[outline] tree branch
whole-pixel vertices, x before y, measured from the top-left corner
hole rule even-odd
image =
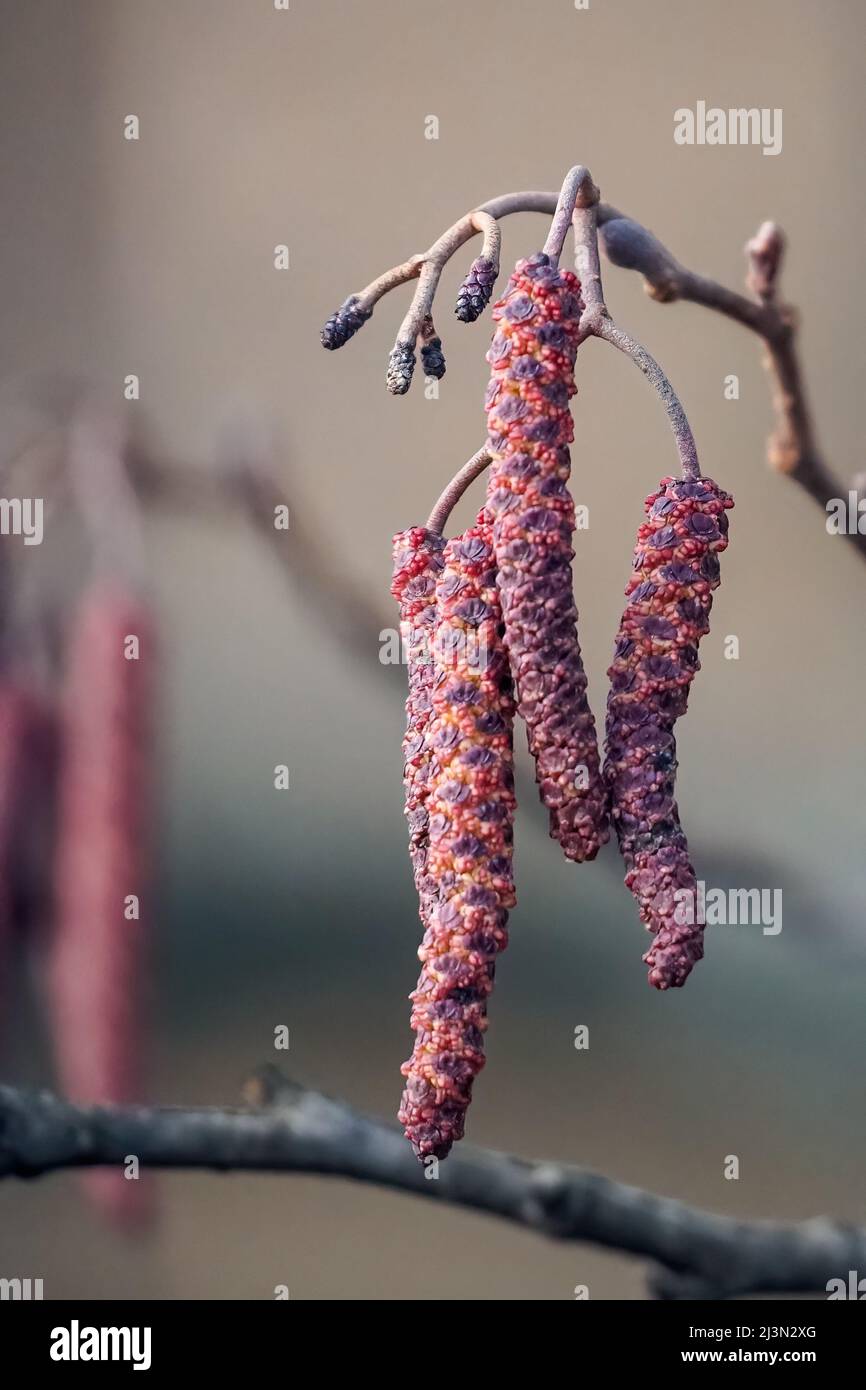
[[[579,342],[590,336],[595,336],[608,342],[627,355],[645,375],[656,392],[668,416],[674,436],[683,477],[689,481],[701,477],[695,440],[684,409],[671,383],[658,363],[644,347],[614,323],[605,302],[599,261],[597,197],[576,205],[573,215],[575,242],[575,255],[585,305],[580,324]]]
[[[866,1230],[820,1218],[799,1223],[749,1222],[693,1209],[678,1201],[630,1187],[584,1169],[551,1162],[527,1162],[505,1154],[465,1146],[432,1171],[416,1162],[398,1129],[358,1113],[347,1105],[287,1081],[273,1067],[266,1067],[245,1088],[246,1105],[237,1109],[81,1108],[49,1095],[0,1086],[0,1177],[32,1178],[64,1168],[122,1164],[135,1154],[141,1167],[307,1173],[366,1182],[500,1217],[551,1238],[582,1241],[650,1260],[662,1270],[653,1277],[653,1293],[662,1298],[720,1298],[762,1293],[826,1292],[828,1281],[866,1267]]]
[[[777,297],[777,283],[784,245],[780,229],[766,222],[746,248],[749,259],[748,284],[757,298],[749,298],[683,266],[650,231],[609,204],[599,203],[596,212],[602,247],[612,264],[642,273],[648,293],[660,302],[688,301],[719,312],[759,335],[765,346],[765,363],[771,378],[776,425],[767,443],[769,465],[799,484],[825,512],[830,499],[846,498],[848,491],[828,466],[817,444],[796,342],[797,312]],[[557,213],[560,194],[531,190],[506,194],[489,200],[454,224],[428,249],[382,275],[358,295],[349,298],[334,317],[340,321],[335,332],[331,320],[322,338],[328,348],[342,346],[370,315],[374,304],[389,290],[428,271],[398,335],[388,376],[389,386],[398,395],[408,389],[414,362],[414,345],[425,316],[429,316],[442,269],[452,255],[480,229],[489,239],[489,218],[497,223],[504,217],[521,212]],[[845,533],[860,554],[866,558],[866,536],[857,531]],[[769,276],[758,260],[773,262]],[[576,179],[584,176],[579,167],[573,173]]]
[[[765,345],[765,365],[771,378],[776,424],[766,446],[769,466],[798,483],[825,512],[830,499],[846,497],[847,492],[826,463],[817,444],[796,341],[797,312],[777,296],[778,278],[784,254],[784,236],[774,223],[765,223],[747,244],[748,285],[759,298],[752,300],[682,266],[658,239],[638,223],[608,206],[599,211],[601,243],[611,264],[641,272],[649,296],[665,304],[681,300],[713,309],[756,333]],[[866,559],[866,536],[857,531],[845,533],[861,555]]]

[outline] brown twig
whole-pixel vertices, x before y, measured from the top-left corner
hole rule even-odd
[[[658,363],[642,345],[614,324],[605,302],[600,267],[598,241],[598,196],[581,201],[574,209],[575,257],[585,305],[581,319],[579,341],[593,335],[605,340],[630,357],[647,378],[663,404],[673,431],[683,477],[690,480],[700,477],[696,443],[684,409],[671,383]]]
[[[532,1162],[466,1145],[440,1165],[434,1175],[416,1162],[398,1129],[289,1081],[269,1066],[246,1087],[247,1106],[234,1109],[73,1106],[45,1092],[33,1093],[0,1086],[0,1178],[33,1178],[65,1168],[125,1164],[135,1154],[143,1171],[155,1168],[304,1173],[355,1180],[495,1216],[550,1238],[579,1241],[650,1260],[656,1269],[650,1286],[657,1297],[676,1299],[719,1299],[762,1293],[826,1292],[829,1281],[866,1266],[866,1230],[820,1218],[797,1223],[744,1221],[691,1208],[677,1200],[648,1193],[578,1167],[550,1162]]]
[[[771,277],[771,294],[762,296],[755,257],[768,254],[759,239],[768,236],[766,223],[749,245],[749,286],[758,299],[751,299],[681,265],[653,233],[609,204],[599,203],[596,214],[603,249],[613,265],[641,272],[651,296],[661,302],[689,301],[721,313],[757,334],[764,341],[777,420],[767,448],[769,465],[798,483],[826,513],[829,501],[847,494],[826,463],[817,444],[796,343],[796,313],[776,296],[783,246],[779,229],[773,228],[779,242]],[[427,250],[381,276],[357,296],[366,312],[389,290],[421,274],[426,262],[433,262],[418,305],[429,313],[441,272],[448,259],[479,230],[477,220],[482,213],[496,222],[519,211],[555,214],[560,196],[552,192],[527,190],[494,197],[460,219]],[[866,535],[855,532],[847,534],[859,552],[866,557]],[[410,312],[403,326],[416,317]]]
[[[771,378],[776,424],[766,444],[769,466],[798,483],[826,513],[828,503],[847,494],[826,463],[817,444],[796,342],[797,312],[778,297],[778,280],[784,253],[784,237],[777,225],[765,222],[747,246],[748,269],[747,284],[759,298],[753,300],[681,265],[658,239],[638,223],[609,207],[600,216],[600,236],[608,259],[617,266],[637,270],[644,278],[646,291],[660,302],[689,301],[720,313],[756,333],[765,345],[765,363]],[[862,556],[866,557],[866,537],[856,531],[845,534]]]
[[[577,210],[595,208],[598,202],[599,195],[589,172],[583,165],[573,166],[566,176],[563,183],[543,250],[554,263],[558,264],[568,229]]]
[[[434,507],[427,522],[427,529],[441,535],[454,507],[474,480],[488,467],[492,456],[488,445],[484,445],[476,452],[459,471],[441,494]]]
[[[688,480],[695,480],[701,476],[694,436],[683,407],[670,382],[658,363],[643,346],[618,327],[608,318],[602,318],[592,330],[595,335],[610,343],[629,357],[647,378],[659,397],[667,413],[674,435],[683,477]]]

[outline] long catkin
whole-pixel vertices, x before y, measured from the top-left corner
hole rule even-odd
[[[0,1003],[5,1015],[6,969],[11,953],[16,916],[21,907],[20,894],[32,886],[25,882],[28,853],[27,838],[34,829],[41,801],[39,781],[47,776],[47,754],[52,734],[50,711],[37,694],[25,685],[7,679],[0,686]]]
[[[517,689],[518,710],[526,724],[542,801],[549,811],[550,830],[569,860],[592,860],[608,837],[606,802],[595,723],[587,698],[587,683],[579,645],[572,575],[574,507],[568,488],[573,424],[568,403],[575,390],[573,371],[581,302],[579,281],[570,271],[560,271],[543,252],[519,262],[493,315],[498,326],[488,353],[492,373],[487,395],[489,442],[492,454],[487,506],[494,523],[493,532],[505,626],[505,640]]]
[[[79,1103],[124,1103],[141,1099],[143,1052],[142,1007],[146,973],[145,925],[125,912],[129,897],[144,899],[148,833],[149,733],[153,635],[149,610],[133,595],[99,585],[84,596],[71,638],[61,729],[55,881],[55,919],[48,963],[52,1021],[59,1077],[67,1097]],[[85,1175],[87,1192],[107,1214],[122,1221],[142,1213],[141,1183],[116,1172],[98,1170]],[[139,638],[139,659],[126,658],[127,638]]]
[[[660,989],[681,986],[703,953],[703,926],[695,909],[696,878],[675,801],[676,745],[673,731],[676,719],[686,710],[690,685],[698,668],[698,643],[708,629],[712,595],[719,582],[718,553],[727,547],[728,510],[734,500],[707,477],[689,482],[667,477],[646,501],[646,520],[639,529],[625,608],[616,641],[607,711],[605,776],[611,792],[611,817],[627,867],[626,883],[639,903],[640,915],[655,940],[645,956],[651,985]]]
[[[489,520],[483,511],[474,527],[448,543],[436,585],[436,616],[433,645],[432,717],[424,733],[430,752],[427,804],[429,815],[428,875],[436,890],[426,898],[426,928],[419,953],[423,966],[413,998],[412,1026],[417,1035],[412,1057],[402,1068],[406,1083],[398,1116],[419,1158],[446,1157],[454,1141],[462,1137],[474,1079],[484,1064],[483,1035],[487,1025],[487,1002],[493,986],[495,956],[507,945],[507,911],[514,903],[512,852],[514,806],[512,727],[514,710],[510,674],[501,636],[502,619]]]

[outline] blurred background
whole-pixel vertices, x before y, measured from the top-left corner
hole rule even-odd
[[[81,393],[93,390],[121,414],[141,457],[202,475],[177,506],[145,507],[145,551],[161,636],[148,1096],[162,1103],[232,1103],[256,1064],[276,1060],[298,1079],[386,1117],[397,1109],[419,932],[402,815],[400,742],[405,669],[380,664],[378,628],[397,626],[389,591],[391,533],[424,520],[440,488],[482,441],[489,317],[460,325],[449,306],[478,246],[469,246],[447,267],[437,303],[448,368],[437,398],[388,396],[383,372],[410,290],[388,295],[362,333],[335,356],[321,351],[318,330],[338,303],[488,197],[519,188],[556,189],[571,163],[588,164],[606,199],[650,226],[685,264],[739,287],[745,240],[770,216],[790,235],[783,290],[803,313],[802,350],[821,441],[843,484],[864,466],[857,402],[862,370],[861,179],[854,178],[864,135],[863,10],[851,2],[798,0],[612,0],[420,4],[420,0],[293,0],[285,13],[266,0],[1,0],[0,71],[2,461],[20,467],[57,449]],[[607,268],[610,311],[662,361],[689,413],[706,470],[737,499],[701,672],[680,735],[679,799],[698,875],[712,886],[782,889],[784,928],[709,927],[705,960],[681,993],[650,991],[640,957],[648,944],[612,844],[595,864],[575,869],[550,840],[521,749],[512,943],[498,970],[485,1068],[467,1125],[472,1142],[589,1165],[619,1179],[742,1217],[866,1219],[862,1076],[866,939],[863,920],[863,564],[801,491],[770,474],[762,460],[772,412],[755,339],[698,307],[651,303],[636,276]],[[643,1298],[643,1265],[585,1247],[555,1245],[487,1218],[348,1183],[295,1177],[160,1174],[153,1227],[132,1238],[98,1219],[71,1174],[0,1186],[0,1275],[43,1278],[46,1298],[269,1298],[280,1283],[297,1299],[569,1299],[579,1283],[595,1298]],[[591,516],[574,561],[581,634],[597,719],[643,498],[676,461],[664,415],[637,371],[604,344],[591,341],[579,354],[573,489]],[[213,470],[251,431],[267,445],[298,535],[305,534],[376,616],[359,627],[350,608],[321,606],[304,558],[291,572],[236,506],[209,506]],[[3,1079],[54,1086],[37,961],[22,950],[7,979]],[[697,103],[784,109],[784,150],[675,145],[672,112]],[[547,220],[521,215],[503,224],[503,271],[543,242]],[[61,588],[71,581],[50,526],[26,558]],[[277,1025],[290,1027],[290,1053],[273,1053]],[[290,766],[290,791],[274,791],[273,768]],[[135,373],[141,399],[124,401],[124,377]],[[290,270],[274,269],[276,244],[290,248]],[[577,1025],[590,1026],[589,1051],[573,1048]],[[463,524],[479,503],[474,490],[453,521]],[[123,139],[127,115],[139,116],[140,139]],[[723,1177],[730,1154],[740,1157],[739,1181]],[[724,658],[726,636],[739,637],[739,660]],[[734,373],[741,396],[725,400],[725,376]],[[424,139],[427,116],[439,118],[439,139]]]

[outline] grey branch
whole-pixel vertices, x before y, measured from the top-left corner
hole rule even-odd
[[[674,1199],[657,1196],[580,1168],[552,1162],[529,1162],[502,1153],[465,1146],[438,1166],[438,1177],[419,1165],[398,1129],[285,1079],[274,1067],[266,1067],[246,1085],[243,1106],[234,1109],[125,1107],[77,1108],[45,1092],[32,1093],[0,1085],[0,1178],[33,1178],[61,1169],[98,1165],[121,1165],[135,1154],[141,1169],[158,1168],[302,1173],[353,1179],[502,1218],[551,1238],[580,1241],[649,1260],[653,1264],[652,1290],[658,1298],[713,1299],[764,1293],[826,1293],[828,1281],[866,1267],[866,1230],[820,1218],[797,1223],[740,1220],[693,1209]]]

